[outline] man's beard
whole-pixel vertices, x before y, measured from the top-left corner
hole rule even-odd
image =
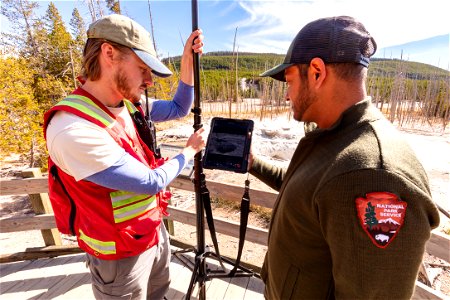
[[[131,88],[128,83],[129,81],[124,73],[125,72],[119,71],[115,76],[115,82],[119,91],[123,96],[124,98],[133,102],[137,102],[140,101],[141,97],[141,93],[133,93]]]
[[[313,103],[317,101],[317,97],[316,95],[311,93],[308,86],[306,81],[304,81],[301,86],[302,86],[299,91],[296,97],[295,102],[291,100],[291,106],[294,102],[297,105],[294,111],[294,107],[293,105],[294,115],[294,119],[298,121],[312,121],[310,120],[304,120],[304,115],[306,111]]]

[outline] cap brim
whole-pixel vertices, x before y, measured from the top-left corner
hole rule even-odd
[[[274,79],[285,82],[286,81],[285,76],[285,69],[295,64],[292,64],[294,63],[288,64],[283,63],[283,64],[278,65],[260,74],[261,77],[265,77],[269,76],[273,78]]]
[[[152,72],[156,75],[160,77],[168,77],[172,75],[172,72],[160,61],[155,57],[144,51],[136,49],[132,49],[135,53],[147,66],[151,68]]]

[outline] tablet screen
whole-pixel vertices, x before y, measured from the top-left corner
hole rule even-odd
[[[217,117],[212,119],[211,128],[206,147],[203,162],[203,167],[211,169],[219,169],[242,173],[247,173],[248,158],[253,128],[253,121],[249,120],[218,118]]]

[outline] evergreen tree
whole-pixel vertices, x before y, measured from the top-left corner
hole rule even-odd
[[[86,27],[85,23],[78,10],[75,8],[72,13],[72,17],[70,21],[71,30],[73,39],[71,50],[71,65],[74,78],[81,72],[81,68],[83,51],[85,43],[87,38],[86,31]]]
[[[372,227],[373,226],[378,224],[378,221],[376,217],[375,207],[370,203],[372,202],[368,202],[368,204],[366,208],[365,219],[364,218],[365,223],[369,226],[369,231]]]
[[[46,69],[47,73],[57,77],[65,77],[70,61],[70,46],[72,43],[72,38],[68,31],[67,31],[61,16],[53,2],[51,2],[48,7],[44,20],[48,38],[48,47],[49,53]]]
[[[74,50],[79,53],[82,54],[83,49],[87,38],[86,31],[86,25],[77,8],[74,8],[70,22],[71,31],[73,38],[73,40]]]

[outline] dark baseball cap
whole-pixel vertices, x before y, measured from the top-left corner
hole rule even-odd
[[[152,71],[156,75],[162,77],[167,77],[173,74],[157,57],[155,49],[149,32],[139,24],[126,16],[116,14],[112,14],[96,21],[90,25],[87,34],[87,38],[99,38],[111,41],[131,48],[136,54]]]
[[[358,63],[368,68],[369,62],[369,58],[375,53],[377,46],[375,41],[362,24],[353,18],[348,16],[339,16],[319,19],[309,23],[302,28],[292,42],[289,48],[283,63],[271,69],[264,72],[260,76],[264,77],[269,76],[277,80],[286,81],[284,73],[286,68],[296,64],[309,64],[312,59],[316,57],[320,58],[326,63]]]

